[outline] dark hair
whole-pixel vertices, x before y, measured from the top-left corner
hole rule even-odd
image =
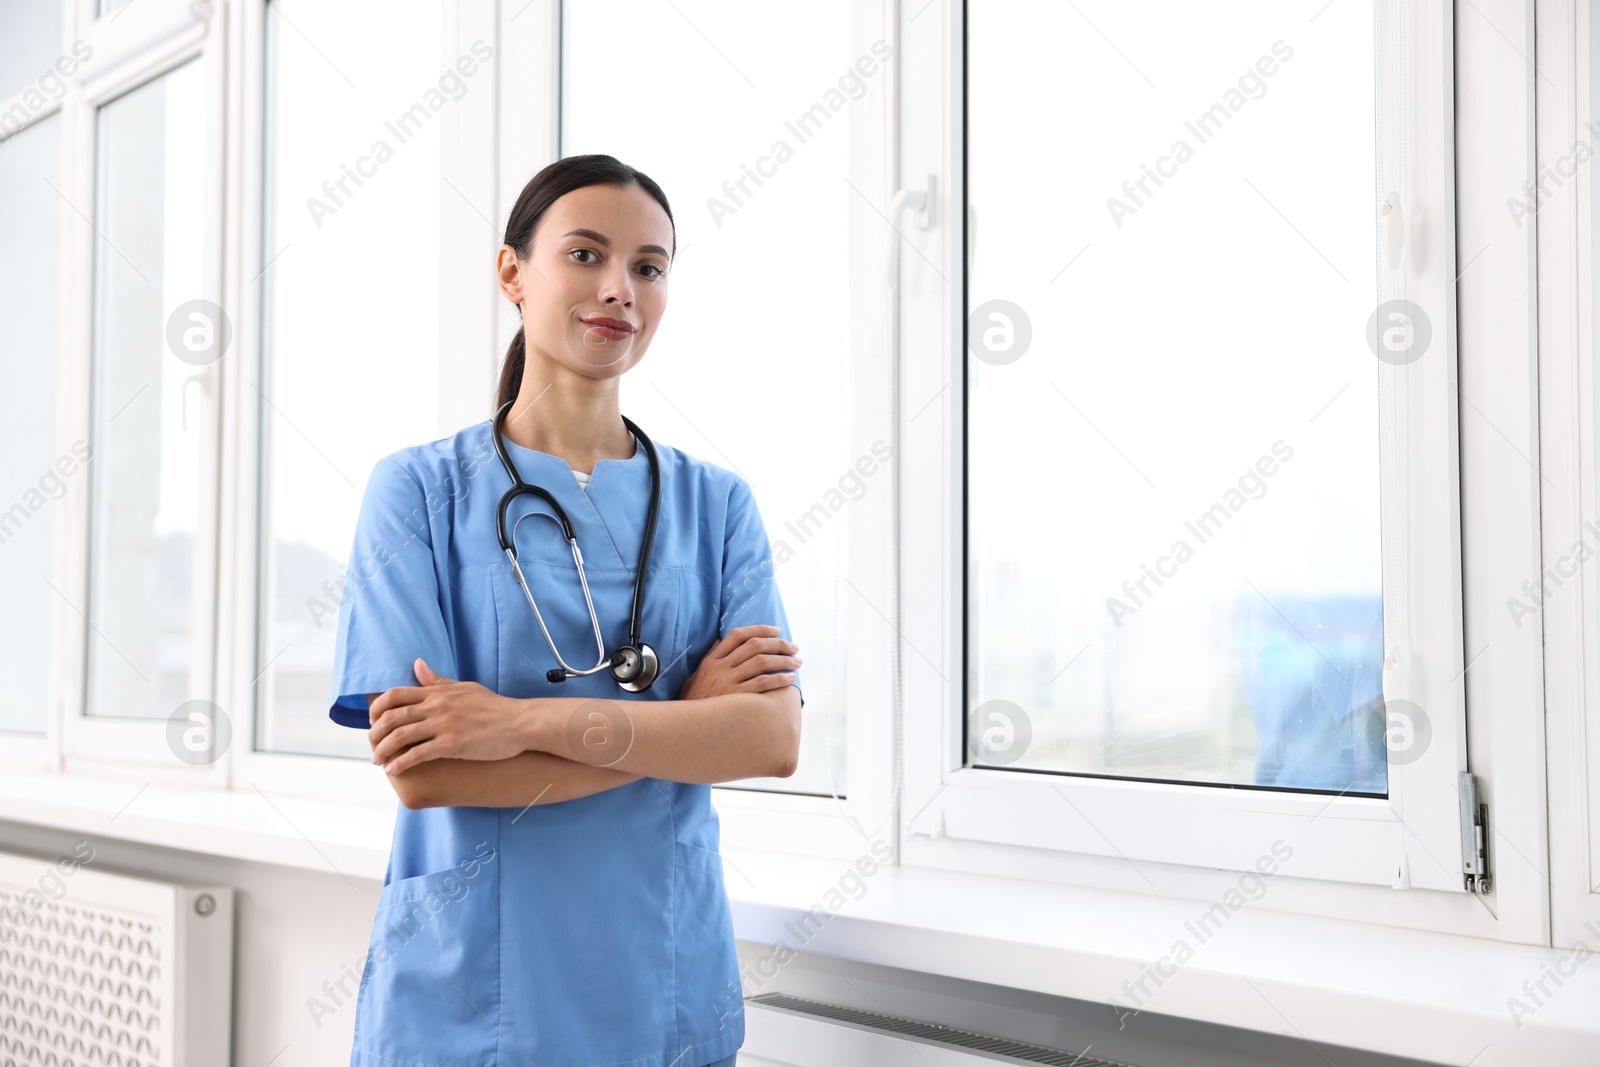
[[[580,188],[602,184],[624,186],[636,183],[659,203],[672,223],[672,214],[667,198],[657,183],[644,173],[606,154],[586,154],[562,158],[544,167],[525,186],[510,213],[503,242],[513,248],[522,260],[530,255],[533,235],[540,220],[554,202],[567,193]],[[520,390],[525,360],[524,329],[520,325],[506,353],[499,380],[495,410],[514,398]],[[673,222],[673,252],[675,256],[675,226]]]

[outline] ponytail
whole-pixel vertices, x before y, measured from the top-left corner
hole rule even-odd
[[[496,411],[506,403],[516,397],[520,391],[525,361],[525,343],[523,326],[519,326],[516,333],[507,350],[500,375],[495,406]]]

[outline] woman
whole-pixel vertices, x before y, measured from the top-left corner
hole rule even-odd
[[[383,458],[372,471],[358,521],[337,638],[330,718],[365,730],[402,803],[356,1007],[352,1066],[692,1067],[731,1064],[743,1038],[742,997],[709,783],[794,771],[800,724],[799,661],[774,579],[770,546],[748,483],[728,471],[651,440],[620,415],[619,379],[642,358],[663,316],[676,234],[666,197],[652,179],[604,154],[563,158],[534,176],[512,210],[497,265],[500,290],[521,309],[522,327],[506,356],[494,418]],[[512,497],[498,526],[501,497],[515,484],[508,466],[534,490]],[[583,555],[580,568],[557,513],[564,513]]]

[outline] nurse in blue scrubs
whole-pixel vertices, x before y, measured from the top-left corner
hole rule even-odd
[[[622,420],[620,379],[643,357],[665,312],[675,230],[666,198],[653,180],[607,155],[560,159],[532,179],[512,210],[497,267],[501,291],[520,307],[523,326],[507,355],[499,389],[504,449],[522,481],[545,489],[566,513],[582,555],[582,576],[552,507],[535,493],[514,498],[504,521],[549,641],[497,535],[497,504],[512,482],[494,446],[495,417],[380,459],[364,492],[339,619],[330,718],[368,732],[374,753],[402,801],[356,1006],[352,1067],[697,1067],[732,1064],[744,1034],[741,989],[710,784],[794,772],[800,735],[799,659],[776,584],[771,549],[750,485],[734,473],[656,441],[660,508],[643,584],[637,640],[653,649],[660,673],[648,688],[629,690],[609,667],[555,681],[551,642],[574,671],[601,664],[595,619],[607,657],[630,643],[636,576],[653,490],[648,446]],[[752,404],[773,404],[769,375],[754,367],[738,390]]]

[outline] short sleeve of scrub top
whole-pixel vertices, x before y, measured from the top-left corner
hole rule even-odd
[[[366,695],[398,686],[416,686],[414,659],[419,657],[444,677],[459,678],[453,648],[444,624],[425,494],[417,479],[390,456],[375,465],[363,496],[339,611],[333,676],[339,686],[329,716],[339,724],[365,730],[371,728]]]

